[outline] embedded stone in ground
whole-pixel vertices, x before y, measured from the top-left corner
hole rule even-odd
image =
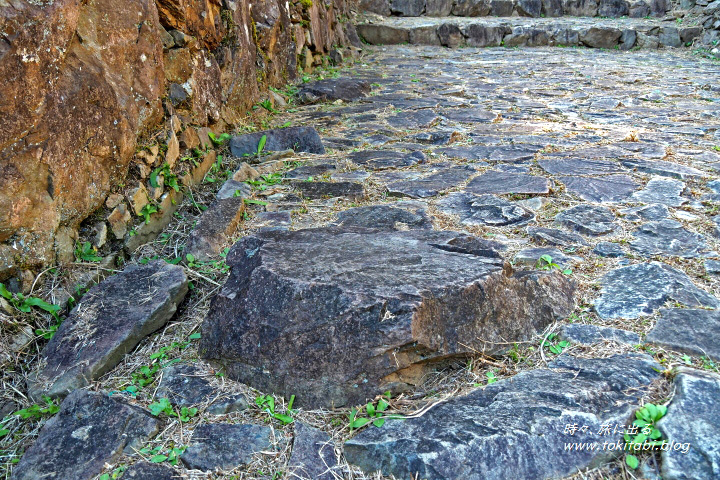
[[[319,164],[315,165],[309,165],[298,167],[284,174],[285,178],[290,179],[306,180],[311,177],[317,177],[328,173],[332,173],[336,170],[336,166],[332,164]]]
[[[352,208],[339,213],[335,225],[347,227],[352,226],[371,228],[397,230],[420,229],[432,229],[432,224],[429,218],[425,212],[424,206],[413,204],[410,202],[397,202],[392,205],[380,205]]]
[[[706,356],[714,360],[720,360],[720,313],[716,310],[692,309],[685,309],[673,308],[673,309],[660,309],[660,317],[656,324],[646,337],[645,342],[656,344],[671,350],[702,356]]]
[[[476,108],[460,108],[456,109],[447,109],[440,112],[442,116],[449,120],[466,123],[489,123],[497,117],[497,114],[489,110],[485,110]]]
[[[587,345],[607,341],[613,341],[624,344],[632,345],[636,345],[640,344],[640,338],[638,334],[630,331],[614,328],[583,324],[570,324],[562,327],[558,336],[560,339],[569,341],[576,344]]]
[[[561,176],[557,179],[564,184],[567,191],[576,195],[586,201],[599,203],[606,202],[621,202],[627,199],[640,185],[634,182],[632,178],[626,175],[607,175],[609,176],[595,177]]]
[[[202,214],[195,227],[191,232],[186,243],[184,254],[190,254],[200,261],[209,261],[217,257],[237,228],[245,211],[245,198],[241,195],[217,200],[210,205]]]
[[[44,425],[37,439],[22,457],[18,465],[14,468],[12,478],[18,480],[36,480],[42,478],[89,480],[101,473],[106,463],[114,463],[123,453],[131,454],[159,432],[160,422],[148,412],[138,407],[130,405],[118,398],[114,398],[105,393],[82,390],[75,390],[63,402],[58,413]]]
[[[550,180],[544,177],[518,173],[490,170],[470,181],[466,188],[467,191],[477,194],[545,194],[549,193],[551,185]]]
[[[180,477],[173,468],[161,464],[142,461],[132,465],[122,473],[122,478],[126,480],[176,480]]]
[[[315,199],[342,197],[352,200],[359,200],[365,197],[365,192],[362,184],[351,182],[327,182],[305,181],[296,181],[292,183],[292,187],[300,192],[304,198]]]
[[[518,205],[493,195],[479,195],[463,192],[455,192],[444,197],[437,202],[437,208],[444,213],[458,216],[461,224],[470,225],[478,225],[501,226],[516,224],[520,225],[530,222],[535,218],[534,214]]]
[[[247,155],[255,155],[258,151],[258,147],[262,137],[266,136],[266,141],[262,152],[282,151],[291,149],[296,152],[300,152],[324,154],[325,150],[319,135],[315,128],[306,126],[300,127],[293,127],[256,132],[233,137],[230,142],[230,150],[233,155],[241,158]]]
[[[369,82],[363,80],[352,78],[339,78],[335,79],[327,79],[304,84],[297,93],[297,97],[300,102],[304,104],[341,100],[348,102],[354,101],[364,97],[370,92],[370,86]]]
[[[597,236],[614,232],[618,227],[614,221],[616,216],[606,207],[581,204],[563,211],[555,217],[555,223],[583,234]]]
[[[404,112],[387,118],[387,123],[396,128],[409,129],[415,129],[428,127],[440,119],[432,110],[417,110],[419,111]]]
[[[653,178],[647,184],[645,188],[633,194],[634,199],[647,204],[660,204],[677,207],[682,205],[688,201],[680,196],[685,188],[685,184],[679,180],[660,178]]]
[[[332,473],[339,469],[333,442],[328,434],[318,429],[309,426],[299,421],[294,421],[294,438],[291,456],[287,467],[290,478],[296,478],[302,480],[331,480],[338,478]]]
[[[591,465],[596,465],[613,457],[612,453],[600,449],[579,451],[566,449],[567,442],[585,442],[589,444],[614,443],[623,439],[620,432],[599,438],[596,434],[603,425],[624,425],[653,381],[659,378],[659,365],[646,355],[630,354],[601,359],[585,359],[561,356],[544,368],[522,372],[509,379],[501,380],[462,397],[449,399],[430,409],[420,417],[403,420],[388,420],[382,428],[367,428],[345,443],[345,459],[369,473],[378,470],[398,478],[425,478],[437,480],[474,479],[495,480],[508,479],[548,479],[568,476]],[[589,426],[586,431],[570,431],[567,426],[577,425]]]
[[[623,214],[625,219],[632,221],[640,221],[644,220],[653,221],[658,221],[669,217],[670,213],[668,208],[666,205],[658,204],[649,205],[640,207],[634,207],[620,210],[620,213]]]
[[[581,235],[556,229],[541,227],[527,227],[527,234],[536,241],[540,241],[552,245],[567,247],[590,246]]]
[[[187,279],[182,267],[159,260],[150,262],[146,265],[131,265],[121,272],[92,287],[82,298],[41,353],[45,366],[32,381],[29,392],[34,399],[43,395],[54,397],[64,396],[76,389],[84,387],[117,365],[125,354],[129,352],[145,337],[161,327],[172,317],[188,290]]]
[[[597,254],[598,256],[612,258],[622,257],[626,255],[623,249],[619,244],[610,242],[599,242],[593,250],[593,253]]]
[[[668,480],[711,479],[717,478],[720,467],[720,405],[717,401],[720,396],[720,376],[714,373],[682,367],[675,378],[675,394],[667,409],[667,413],[657,424],[664,437],[673,444],[679,446],[661,452],[662,464],[662,478]]]
[[[237,467],[252,462],[253,456],[271,448],[270,438],[271,432],[269,427],[250,424],[234,424],[220,423],[200,425],[194,430],[190,444],[180,458],[187,468],[205,471],[219,470],[231,470]]]
[[[552,259],[552,263],[556,264],[561,268],[566,268],[573,264],[582,262],[582,257],[577,257],[569,256],[565,254],[557,248],[543,247],[538,248],[530,248],[524,249],[517,253],[513,260],[517,264],[528,265],[533,267],[538,265],[542,266],[547,265],[547,262],[541,261],[540,258],[546,255],[550,256]]]
[[[475,339],[482,337],[484,352],[500,351],[507,341],[522,339],[572,310],[574,284],[562,274],[537,271],[512,273],[497,252],[477,238],[454,232],[423,230],[397,231],[356,231],[337,227],[287,232],[262,232],[243,239],[231,249],[226,261],[232,268],[230,277],[213,302],[202,329],[200,350],[205,358],[223,366],[229,377],[264,391],[296,396],[299,403],[317,406],[359,404],[387,390],[398,392],[417,383],[434,363],[470,353]]]
[[[361,150],[363,151],[354,152],[349,155],[349,158],[353,163],[366,166],[376,170],[391,168],[397,168],[414,165],[420,163],[424,163],[426,158],[422,152],[418,151],[409,153],[387,150]]]
[[[702,235],[686,230],[678,221],[667,219],[656,222],[649,222],[640,226],[634,233],[634,238],[630,243],[630,248],[643,255],[650,256],[662,254],[678,256],[686,258],[700,257],[707,247],[705,239]]]
[[[623,170],[618,162],[608,160],[596,159],[582,159],[571,158],[567,159],[544,159],[538,160],[538,164],[546,171],[550,174],[557,175],[600,175],[617,173]]]
[[[412,198],[425,198],[437,195],[441,192],[462,183],[476,172],[472,167],[460,166],[443,169],[437,173],[418,179],[401,181],[392,183],[387,186],[388,194],[392,196],[406,196]]]
[[[720,261],[716,260],[707,260],[704,262],[704,266],[707,273],[712,274],[716,274],[714,275],[720,274]]]
[[[707,175],[700,170],[677,163],[664,161],[653,161],[638,159],[626,159],[621,161],[625,167],[646,173],[658,175],[666,177],[671,177],[683,180],[703,177]]]
[[[663,263],[653,262],[626,266],[610,271],[599,281],[602,287],[600,296],[595,302],[594,307],[599,316],[604,319],[617,318],[633,319],[643,315],[649,315],[662,306],[666,301],[671,300],[692,307],[707,307],[716,308],[720,307],[720,301],[716,298],[696,286],[686,274]]]

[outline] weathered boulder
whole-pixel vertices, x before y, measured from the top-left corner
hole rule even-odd
[[[652,382],[659,377],[657,364],[648,355],[618,355],[604,359],[585,359],[563,356],[554,361],[546,368],[522,372],[511,378],[499,381],[464,396],[441,402],[417,418],[402,420],[388,420],[382,428],[368,428],[347,442],[344,449],[346,460],[369,473],[377,471],[400,478],[421,478],[431,480],[499,480],[508,478],[534,480],[564,477],[613,457],[613,452],[602,448],[603,443],[614,444],[622,439],[622,432],[598,436],[603,425],[623,425]],[[567,445],[586,443],[597,445],[592,450],[568,449]]]
[[[82,480],[94,478],[101,473],[106,463],[114,463],[123,453],[132,454],[159,431],[160,422],[147,411],[101,392],[91,392],[83,390],[76,390],[63,401],[57,414],[45,424],[34,444],[28,449],[13,472],[12,479],[16,480],[57,479],[73,479]]]
[[[528,337],[537,329],[569,313],[573,307],[574,284],[560,274],[537,271],[512,273],[495,250],[489,249],[476,238],[454,232],[440,232],[424,230],[393,231],[341,228],[325,228],[284,232],[262,232],[237,242],[226,258],[232,269],[230,277],[214,301],[202,328],[201,356],[224,366],[228,376],[260,389],[288,396],[295,393],[300,403],[322,406],[355,404],[386,390],[399,391],[417,382],[431,363],[470,353],[476,338],[482,338],[485,352],[500,351],[504,344],[492,344]]]
[[[662,478],[668,480],[715,479],[720,473],[720,433],[720,406],[717,401],[720,396],[720,375],[688,368],[681,368],[675,379],[675,394],[668,407],[667,414],[657,423],[659,428],[672,447],[661,451],[662,463]]]
[[[43,367],[30,384],[30,395],[35,398],[45,395],[56,397],[64,396],[75,389],[84,387],[117,365],[125,354],[132,350],[143,338],[161,327],[172,317],[188,290],[186,275],[181,267],[159,260],[143,265],[131,265],[121,273],[112,276],[89,290],[58,329],[54,336],[41,353]]]

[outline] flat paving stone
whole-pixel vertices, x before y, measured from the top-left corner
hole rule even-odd
[[[395,128],[408,129],[413,129],[426,128],[432,125],[438,121],[440,117],[433,110],[418,110],[420,111],[404,112],[388,117],[387,120],[388,124]]]
[[[464,123],[487,123],[492,121],[497,118],[497,113],[488,110],[475,108],[461,108],[457,109],[446,109],[439,112],[442,117],[452,121]]]
[[[354,152],[349,155],[349,159],[355,164],[365,166],[377,170],[391,168],[398,168],[410,166],[420,163],[424,163],[427,157],[421,152],[416,152],[408,153],[389,150],[361,150],[363,151]]]
[[[250,424],[235,424],[219,423],[201,425],[195,428],[189,445],[180,458],[187,468],[204,471],[221,470],[231,470],[237,467],[251,462],[255,455],[271,448],[270,437],[272,432],[270,427]]]
[[[471,180],[467,185],[466,190],[479,195],[486,194],[545,194],[549,193],[551,185],[551,181],[544,177],[518,173],[490,170]]]
[[[333,102],[339,100],[350,102],[355,101],[367,96],[371,89],[370,82],[364,80],[352,78],[338,78],[334,79],[326,79],[307,83],[302,85],[297,94],[297,97],[301,103],[305,104],[323,102]]]
[[[555,218],[555,223],[570,229],[586,235],[596,236],[608,234],[613,232],[619,227],[615,222],[615,216],[607,207],[582,204],[562,211]]]
[[[558,338],[577,344],[585,345],[589,345],[606,341],[610,341],[630,345],[636,345],[640,344],[640,339],[639,335],[631,331],[608,327],[602,327],[594,325],[582,324],[571,324],[561,327]]]
[[[160,421],[145,410],[102,392],[91,392],[84,390],[75,390],[63,401],[57,414],[43,426],[37,439],[25,453],[13,471],[12,479],[21,480],[34,480],[42,478],[75,479],[79,480],[92,479],[101,473],[107,463],[113,464],[123,453],[131,454],[159,432]]]
[[[254,155],[257,153],[259,144],[262,137],[265,136],[266,140],[264,147],[263,152],[273,152],[291,149],[297,152],[302,152],[324,154],[325,149],[318,133],[314,127],[300,126],[256,132],[233,137],[230,142],[230,150],[233,155],[241,158],[247,155]]]
[[[593,253],[602,257],[614,258],[627,256],[627,254],[619,244],[610,242],[599,242],[593,250]]]
[[[292,187],[301,193],[304,198],[313,199],[317,199],[338,197],[342,197],[351,200],[360,200],[365,197],[365,191],[362,184],[353,182],[334,182],[312,181],[296,181],[291,183]]]
[[[624,215],[624,218],[631,221],[659,221],[668,218],[670,215],[669,209],[666,205],[658,204],[629,208],[620,210],[620,214]]]
[[[599,177],[561,176],[556,178],[565,185],[567,191],[589,202],[602,203],[611,203],[622,202],[628,199],[632,194],[636,190],[641,186],[627,175],[610,175]]]
[[[367,428],[345,443],[345,456],[349,463],[369,473],[379,470],[385,475],[393,475],[397,478],[424,478],[440,480],[468,479],[472,480],[531,479],[562,478],[603,460],[605,454],[600,451],[567,451],[567,441],[598,444],[596,433],[603,424],[624,424],[639,403],[642,395],[659,376],[658,365],[648,355],[617,355],[604,359],[585,359],[562,356],[552,362],[545,368],[521,372],[509,379],[501,380],[463,396],[441,402],[419,417],[405,420],[388,420],[382,428]],[[564,433],[565,425],[588,425],[587,432]],[[609,443],[622,440],[622,432],[602,438]]]
[[[679,180],[659,178],[653,178],[647,184],[645,188],[633,194],[633,197],[638,201],[648,204],[662,204],[672,207],[677,207],[687,203],[688,199],[681,197],[681,193],[685,190],[685,184]]]
[[[664,161],[653,161],[637,159],[629,159],[621,161],[625,167],[642,172],[667,177],[677,178],[682,180],[705,177],[707,174],[695,168],[676,163]]]
[[[527,234],[536,241],[540,241],[552,245],[566,247],[570,247],[589,246],[589,244],[581,235],[574,233],[561,230],[542,227],[527,227]]]
[[[714,310],[673,308],[673,309],[660,309],[660,317],[655,325],[645,338],[646,342],[664,347],[670,350],[701,356],[705,356],[720,362],[720,311]]]
[[[31,380],[30,395],[38,399],[43,395],[62,397],[74,390],[86,386],[113,368],[122,360],[123,356],[137,346],[146,336],[160,328],[174,315],[178,305],[184,298],[188,290],[188,281],[182,267],[157,260],[144,265],[131,265],[121,273],[111,276],[88,291],[58,329],[41,354],[45,362],[44,368]]]
[[[319,164],[315,165],[309,165],[298,167],[289,171],[284,174],[285,178],[290,179],[296,179],[305,180],[316,177],[321,176],[325,174],[332,173],[336,170],[336,166],[333,164]]]
[[[620,164],[616,161],[597,159],[588,159],[570,158],[568,159],[544,159],[538,160],[538,165],[550,174],[557,175],[604,175],[618,173],[624,171]]]
[[[711,479],[717,478],[720,467],[720,407],[716,399],[720,397],[720,376],[715,373],[681,367],[674,380],[674,396],[668,407],[666,415],[656,423],[665,438],[676,447],[661,452],[662,466],[662,479],[673,480],[698,479],[704,478]]]
[[[440,170],[439,172],[419,179],[395,182],[387,185],[388,194],[392,196],[401,196],[413,198],[425,198],[434,196],[465,181],[477,171],[471,167],[459,166]]]
[[[534,214],[518,205],[493,195],[477,195],[465,192],[456,192],[448,195],[439,200],[436,205],[441,212],[459,217],[459,222],[466,225],[489,226],[523,225],[535,219]]]
[[[703,235],[688,231],[678,222],[669,219],[665,219],[657,222],[649,222],[642,225],[633,233],[633,239],[630,243],[630,248],[644,256],[663,255],[669,255],[687,258],[701,257],[708,247]]]
[[[351,226],[375,229],[404,230],[413,229],[432,229],[432,223],[425,210],[425,206],[414,202],[396,202],[391,205],[378,205],[352,208],[339,213],[335,225],[347,227]]]
[[[514,264],[526,265],[535,267],[539,265],[542,266],[547,264],[539,259],[544,256],[549,256],[552,258],[552,262],[556,264],[561,268],[565,268],[569,267],[573,264],[579,263],[583,261],[582,257],[571,256],[567,255],[557,248],[547,247],[541,247],[537,248],[530,248],[524,249],[518,252],[513,259]]]
[[[720,300],[696,286],[686,274],[663,263],[657,262],[636,264],[618,268],[604,275],[600,281],[601,289],[600,296],[594,301],[594,309],[602,319],[621,318],[632,319],[651,314],[670,300],[681,303],[689,307],[701,307],[720,308]]]
[[[720,261],[716,260],[707,260],[704,262],[704,266],[707,273],[716,275],[720,273]]]

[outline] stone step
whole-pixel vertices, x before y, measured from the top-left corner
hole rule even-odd
[[[417,16],[440,17],[452,15],[459,17],[510,17],[514,15],[525,17],[555,17],[568,16],[609,17],[616,18],[626,16],[634,18],[643,18],[648,16],[661,17],[667,14],[670,8],[670,2],[666,0],[518,0],[361,0],[360,6],[363,11],[385,16],[419,17]]]
[[[436,45],[454,48],[462,46],[481,47],[503,46],[508,47],[573,46],[627,50],[640,48],[651,49],[688,46],[704,32],[701,27],[680,26],[675,23],[652,19],[599,19],[587,17],[541,18],[494,18],[490,17],[478,18],[446,17],[431,18],[391,17],[381,18],[377,17],[358,24],[357,31],[364,41],[372,45],[393,44]]]

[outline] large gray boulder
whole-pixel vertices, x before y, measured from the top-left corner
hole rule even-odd
[[[535,480],[565,477],[585,468],[597,465],[613,456],[613,452],[602,448],[602,443],[614,444],[622,439],[621,432],[598,435],[603,425],[624,425],[650,384],[659,377],[657,364],[647,355],[630,354],[601,359],[583,359],[566,356],[560,357],[545,368],[522,372],[464,396],[451,399],[432,408],[420,417],[404,420],[388,420],[382,428],[368,428],[346,443],[344,451],[347,460],[367,472],[381,471],[397,478],[420,478],[430,480],[491,480],[520,479]],[[567,445],[597,445],[594,449],[568,449]]]
[[[233,271],[214,301],[202,327],[201,356],[223,366],[229,377],[265,391],[297,396],[298,402],[318,406],[358,404],[387,390],[400,391],[417,383],[435,362],[470,354],[475,347],[491,353],[504,349],[507,341],[525,339],[554,320],[566,316],[572,310],[574,286],[564,275],[542,271],[512,272],[497,252],[475,237],[457,233],[425,230],[385,231],[349,227],[312,229],[288,232],[268,231],[244,238],[232,248],[226,259]]]

